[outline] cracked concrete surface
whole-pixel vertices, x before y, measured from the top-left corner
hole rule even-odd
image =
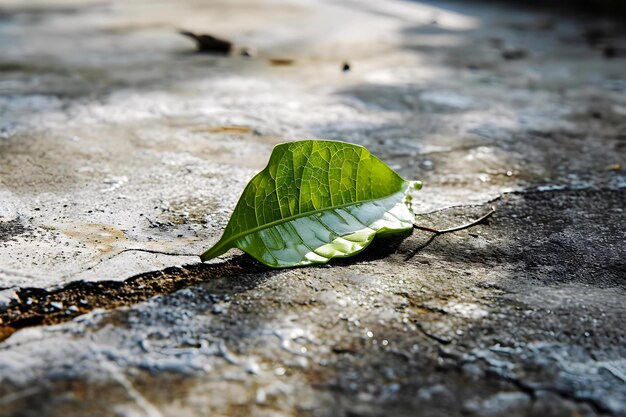
[[[477,2],[362,1],[162,2],[8,1],[0,2],[0,348],[0,416],[248,416],[564,416],[626,416],[626,339],[624,334],[626,257],[624,151],[626,146],[625,35],[618,21],[559,11],[543,11]],[[314,136],[363,144],[405,177],[426,182],[413,199],[422,224],[446,228],[478,217],[494,204],[498,212],[485,224],[436,239],[408,260],[404,259],[430,237],[423,231],[401,241],[381,241],[358,257],[315,268],[271,271],[234,251],[206,265],[194,257],[217,240],[246,181],[265,164],[275,143]],[[212,33],[258,51],[254,57],[198,55],[189,41],[176,33],[179,28]],[[272,66],[272,58],[293,59],[292,65]]]

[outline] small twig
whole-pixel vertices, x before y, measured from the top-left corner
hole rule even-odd
[[[414,250],[413,250],[411,254],[405,258],[405,261],[410,259],[418,252],[427,246],[438,236],[442,234],[463,230],[478,225],[492,215],[496,211],[493,206],[490,211],[484,215],[477,219],[469,223],[459,226],[446,229],[440,230],[425,226],[422,226],[414,224],[413,227],[414,229],[421,230],[433,233],[433,235],[423,244]]]
[[[422,230],[437,234],[437,235],[447,233],[454,232],[466,229],[474,226],[480,223],[489,217],[495,212],[495,208],[493,206],[490,211],[478,219],[466,224],[448,229],[440,230],[424,226],[417,225],[413,225],[414,229]]]
[[[421,245],[414,249],[404,260],[406,261],[410,259],[414,256],[420,251],[430,245],[438,235],[439,234],[432,234],[429,239]]]
[[[413,224],[413,228],[416,229],[425,231],[433,233],[436,235],[439,234],[443,233],[442,232],[436,229],[425,226],[421,226],[419,225]]]

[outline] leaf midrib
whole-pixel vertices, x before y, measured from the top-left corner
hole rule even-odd
[[[200,256],[203,261],[205,260],[205,255],[212,253],[218,253],[226,246],[242,237],[274,226],[294,220],[299,218],[308,216],[330,210],[334,210],[353,205],[388,199],[396,194],[406,192],[408,182],[405,180],[400,190],[387,196],[379,198],[375,198],[359,201],[345,203],[333,206],[297,214],[256,227],[240,233],[222,241],[221,238],[216,245],[201,255]],[[207,257],[207,260],[212,259]],[[232,247],[231,245],[228,249]]]

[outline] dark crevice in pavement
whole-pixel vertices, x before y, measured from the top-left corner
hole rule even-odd
[[[0,343],[21,328],[62,323],[98,308],[109,309],[136,304],[155,296],[169,294],[183,288],[220,278],[238,277],[237,285],[232,285],[230,293],[247,281],[243,277],[254,275],[258,278],[250,285],[256,285],[264,276],[272,271],[244,255],[232,258],[224,263],[212,264],[197,264],[180,267],[173,267],[134,276],[123,281],[103,281],[93,282],[77,281],[56,289],[48,290],[37,288],[23,288],[15,291],[17,299],[6,308],[0,311]]]

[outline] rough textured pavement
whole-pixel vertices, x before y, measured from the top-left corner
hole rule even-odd
[[[2,1],[0,10],[0,416],[626,416],[626,215],[626,177],[623,170],[626,140],[626,35],[618,21],[558,11],[542,11],[480,2],[344,1],[199,2],[195,1]],[[216,242],[245,183],[265,164],[275,143],[313,137],[344,140],[364,145],[407,178],[426,183],[414,197],[418,223],[442,228],[468,222],[495,206],[498,212],[481,226],[433,239],[424,231],[402,240],[378,242],[360,256],[316,268],[270,270],[235,251],[204,265],[195,256]],[[236,42],[231,56],[196,55],[193,43],[176,33],[179,28],[214,34]]]

